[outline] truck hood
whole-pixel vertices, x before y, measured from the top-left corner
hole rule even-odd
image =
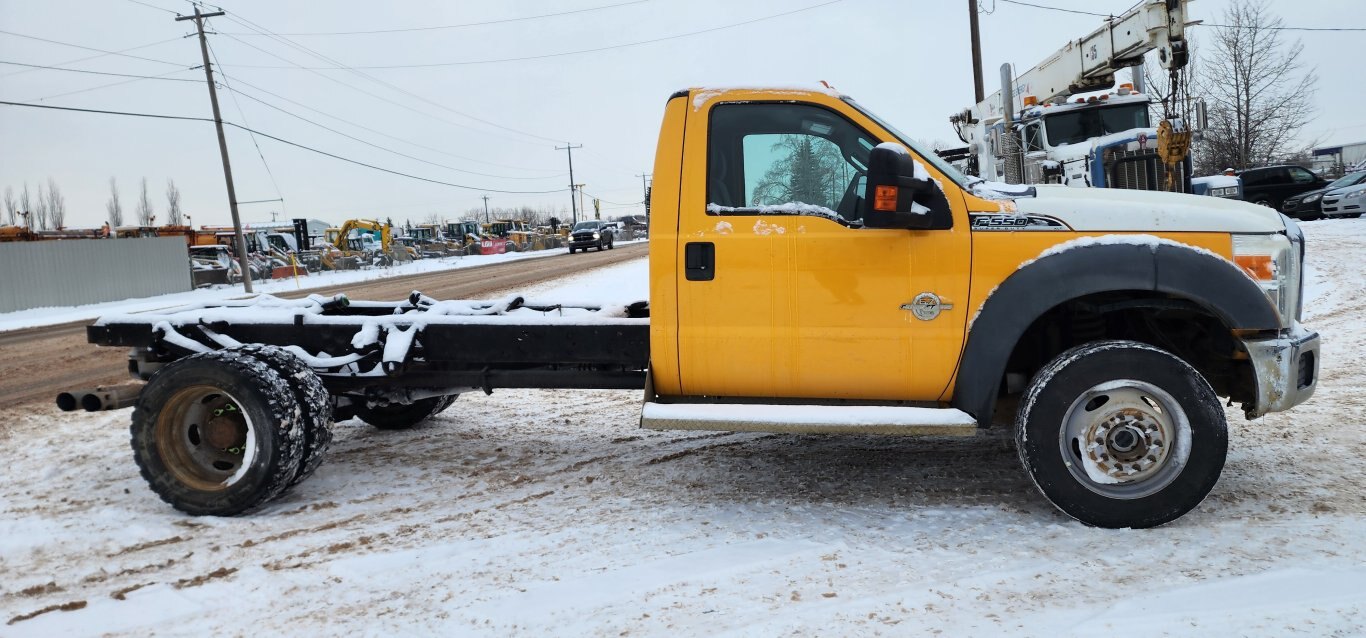
[[[1013,201],[1019,213],[1054,217],[1080,232],[1145,232],[1149,231],[1267,233],[1284,232],[1285,225],[1280,214],[1271,208],[1229,199],[1164,192],[1121,189],[1075,188],[1058,185],[1040,185],[1035,187],[1035,197],[1014,197]]]

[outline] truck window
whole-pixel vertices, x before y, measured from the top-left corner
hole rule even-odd
[[[1088,139],[1139,128],[1149,128],[1148,105],[1144,103],[1131,104],[1093,108],[1082,107],[1045,116],[1047,141],[1054,146],[1084,142]]]
[[[843,117],[824,108],[808,105],[771,103],[722,104],[712,110],[709,140],[708,184],[708,214],[806,214],[827,216],[846,223],[858,220],[868,157],[876,143],[873,137]]]
[[[1294,183],[1301,184],[1311,183],[1315,181],[1314,175],[1307,170],[1301,167],[1291,167],[1289,170],[1292,179]]]

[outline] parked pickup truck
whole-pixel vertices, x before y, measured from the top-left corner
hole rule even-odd
[[[103,318],[87,330],[91,343],[131,348],[129,371],[145,381],[131,418],[134,458],[153,490],[173,506],[191,514],[232,515],[260,506],[305,478],[321,461],[333,421],[356,417],[380,428],[407,428],[441,411],[460,393],[499,388],[643,388],[642,427],[740,431],[977,436],[992,428],[1012,428],[1024,470],[1051,503],[1085,524],[1107,527],[1149,527],[1169,522],[1196,507],[1215,485],[1225,461],[1228,437],[1222,398],[1240,404],[1248,419],[1291,408],[1312,396],[1318,375],[1319,336],[1300,325],[1304,240],[1296,225],[1267,207],[1214,198],[1153,192],[993,184],[967,178],[850,99],[827,89],[691,89],[667,100],[654,165],[648,301],[617,307],[569,307],[531,300],[439,301],[417,294],[393,303],[318,297],[293,302],[270,297]]]

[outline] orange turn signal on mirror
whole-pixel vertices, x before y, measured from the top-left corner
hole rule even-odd
[[[874,201],[874,210],[885,212],[895,212],[897,207],[898,191],[897,186],[887,185],[880,185],[876,187]]]
[[[1255,280],[1264,281],[1272,281],[1275,277],[1274,261],[1270,255],[1238,255],[1233,259],[1237,265]]]

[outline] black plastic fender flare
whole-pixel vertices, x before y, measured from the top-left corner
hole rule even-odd
[[[981,427],[989,427],[1008,358],[1028,327],[1047,311],[1070,300],[1090,294],[1120,291],[1153,291],[1181,297],[1205,307],[1231,329],[1274,330],[1283,328],[1277,311],[1261,288],[1228,260],[1198,248],[1171,243],[1095,243],[1050,254],[1020,268],[991,293],[972,322],[955,381],[952,406],[974,416]]]

